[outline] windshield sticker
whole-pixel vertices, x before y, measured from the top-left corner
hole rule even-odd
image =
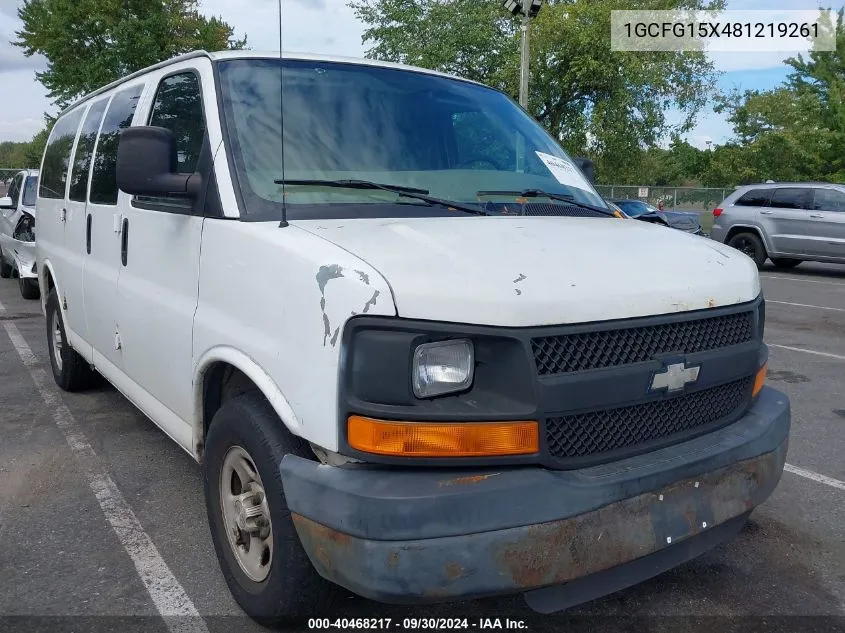
[[[564,185],[571,186],[587,191],[591,190],[590,184],[579,169],[573,164],[563,159],[539,151],[535,151],[536,155],[546,166],[559,183]]]

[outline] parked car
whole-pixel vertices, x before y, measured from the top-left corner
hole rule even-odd
[[[646,202],[634,199],[616,199],[611,201],[622,209],[629,216],[639,220],[671,227],[680,230],[698,235],[703,235],[699,214],[695,212],[661,210]]]
[[[777,267],[792,268],[804,261],[845,263],[845,185],[825,183],[766,183],[738,187],[713,211],[714,221],[710,237],[745,252],[761,268],[768,258]]]
[[[7,278],[14,276],[18,279],[21,295],[26,299],[39,299],[39,290],[35,251],[35,235],[36,199],[38,183],[38,170],[29,169],[18,172],[12,179],[7,196],[0,198],[0,277]]]
[[[370,599],[414,604],[522,592],[533,609],[549,612],[604,595],[669,569],[737,535],[753,509],[771,495],[783,471],[790,424],[788,397],[765,384],[764,306],[758,271],[747,257],[723,245],[617,217],[558,143],[507,95],[477,83],[432,71],[374,61],[237,52],[189,54],[145,69],[90,94],[60,113],[45,147],[39,191],[37,256],[52,373],[59,387],[72,392],[90,386],[93,366],[200,463],[212,539],[225,580],[238,603],[252,617],[279,618],[329,613],[337,584]],[[525,200],[522,215],[488,217],[482,198]]]

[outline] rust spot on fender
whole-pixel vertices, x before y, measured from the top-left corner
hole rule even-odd
[[[708,298],[707,304],[708,308],[711,308],[715,306],[716,304],[716,302],[714,298],[710,298],[709,300]]]
[[[388,554],[387,560],[387,564],[389,568],[395,568],[398,564],[400,559],[400,555],[398,551],[393,551]]]
[[[499,473],[480,475],[460,477],[441,481],[437,484],[442,487],[444,486],[461,485],[472,485],[498,475]]]

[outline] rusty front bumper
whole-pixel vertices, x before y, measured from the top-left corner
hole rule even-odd
[[[741,527],[750,511],[770,496],[780,478],[785,460],[790,422],[788,401],[782,393],[766,388],[748,415],[733,425],[685,443],[615,463],[576,471],[552,471],[530,468],[475,473],[407,472],[321,466],[288,455],[281,464],[286,496],[301,542],[320,575],[367,598],[396,603],[422,603],[525,591],[531,607],[548,612],[603,595],[660,573],[732,537]],[[556,587],[563,585],[576,591],[563,595]]]

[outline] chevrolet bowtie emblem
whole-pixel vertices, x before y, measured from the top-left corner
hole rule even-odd
[[[655,374],[651,383],[650,390],[655,391],[665,389],[669,392],[674,392],[683,390],[686,385],[693,383],[698,379],[700,366],[692,367],[686,367],[684,362],[667,365],[665,369]]]

